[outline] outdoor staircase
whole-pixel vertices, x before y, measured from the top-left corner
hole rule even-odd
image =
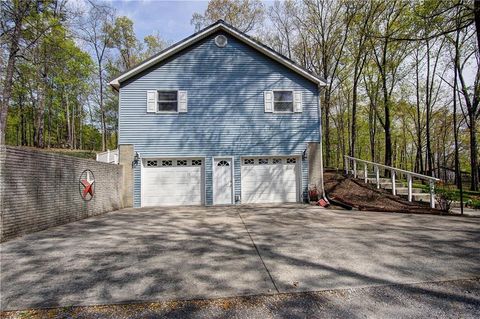
[[[430,200],[430,193],[426,193],[422,188],[418,188],[412,187],[411,191],[412,191],[412,201],[429,202]],[[405,187],[406,183],[400,182],[396,182],[396,195],[408,199],[408,191],[409,193],[408,187]],[[388,178],[380,178],[379,188],[381,188],[390,191],[393,189],[391,180]],[[372,184],[376,184],[376,178],[367,177],[367,183]]]
[[[439,179],[409,171],[404,170],[348,156],[345,156],[345,171],[347,175],[352,175],[354,178],[363,180],[363,182],[376,185],[378,189],[384,189],[390,191],[394,195],[407,199],[409,201],[430,202],[430,207],[435,208],[435,184]],[[413,180],[423,183],[429,186],[428,192],[423,188],[413,187]],[[390,175],[388,178],[379,176],[382,169],[383,171],[383,176]],[[356,167],[362,165],[363,170]]]

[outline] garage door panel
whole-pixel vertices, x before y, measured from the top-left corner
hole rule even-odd
[[[243,164],[242,169],[248,172],[255,170],[257,172],[270,172],[275,173],[273,172],[291,171],[295,171],[296,165],[288,164],[283,164],[281,165],[244,165]]]
[[[248,203],[267,203],[290,202],[296,202],[296,197],[297,199],[296,193],[288,193],[284,194],[280,193],[273,194],[275,193],[264,193],[259,192],[255,193],[252,193],[247,195],[247,196],[244,200]]]
[[[184,206],[185,205],[198,205],[197,203],[201,202],[201,196],[191,196],[182,195],[178,196],[170,196],[167,198],[161,198],[157,196],[151,197],[148,196],[143,199],[144,200],[143,205],[144,207],[149,206],[178,206],[179,204],[177,203],[182,202]]]
[[[180,177],[175,175],[171,176],[166,175],[164,176],[145,179],[145,184],[143,184],[147,186],[170,185],[178,185],[176,184],[188,185],[192,184],[197,185],[202,181],[202,178],[199,174],[198,176],[192,175],[188,176],[188,175]]]
[[[261,182],[267,182],[294,181],[295,183],[296,174],[292,173],[285,172],[284,174],[267,174],[253,175],[252,172],[250,176],[246,175],[245,176],[245,182],[254,182],[252,183]]]
[[[289,180],[282,183],[280,183],[272,181],[244,181],[242,184],[248,188],[257,188],[257,191],[258,190],[269,187],[282,191],[287,188],[292,189],[295,194],[296,182],[296,181]]]
[[[242,160],[241,174],[242,196],[242,202],[247,203],[266,203],[295,202],[298,200],[298,183],[299,173],[298,164],[287,163],[286,158],[282,158],[280,163],[273,164],[273,158],[277,159],[280,157],[261,157],[264,159],[262,164],[259,159],[249,160],[247,165]]]
[[[202,194],[201,193],[197,186],[192,186],[186,185],[180,189],[179,188],[175,188],[163,186],[157,187],[156,189],[144,192],[144,197],[166,196],[176,196],[188,194],[193,197],[194,196],[199,196]]]
[[[148,206],[165,206],[188,205],[199,205],[203,204],[204,184],[204,175],[203,165],[192,166],[192,159],[176,158],[174,159],[152,159],[144,160],[142,168],[142,178],[141,182],[142,194],[142,199],[141,203],[143,207]],[[173,166],[160,166],[165,161],[171,162]],[[187,163],[187,166],[181,166],[176,164],[179,162]],[[153,163],[159,166],[151,166]],[[146,166],[147,161],[150,166]]]

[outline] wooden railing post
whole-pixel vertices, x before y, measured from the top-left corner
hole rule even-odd
[[[395,195],[396,195],[396,176],[395,176],[396,174],[394,170],[391,170],[391,174],[392,190],[392,194]]]
[[[428,176],[405,170],[396,168],[373,162],[359,159],[344,154],[345,160],[345,171],[347,174],[351,173],[354,178],[358,178],[357,161],[363,164],[364,171],[363,172],[363,177],[366,183],[368,182],[368,165],[373,166],[377,188],[381,188],[380,177],[380,168],[386,173],[387,171],[391,171],[392,194],[397,195],[396,184],[397,173],[399,178],[406,177],[408,186],[408,201],[413,201],[413,177],[417,178],[421,180],[429,182],[430,196],[430,206],[435,209],[435,183],[440,180],[434,177]],[[349,164],[351,160],[353,164]],[[350,171],[350,166],[353,169]]]
[[[412,177],[409,173],[407,176],[408,192],[408,201],[411,202],[412,200]]]
[[[430,180],[430,206],[431,208],[435,208],[435,184],[433,180]]]
[[[368,164],[364,163],[364,182],[367,183],[368,181],[368,170],[367,165]]]

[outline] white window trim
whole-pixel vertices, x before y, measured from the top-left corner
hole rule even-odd
[[[156,110],[155,114],[176,114],[180,113],[179,110],[179,89],[156,89],[157,94],[156,103]],[[172,92],[176,92],[177,98],[176,103],[177,101],[177,106],[176,111],[160,111],[158,105],[160,101],[158,98],[159,92],[161,91],[168,92],[166,91]]]
[[[215,164],[215,160],[219,160],[226,159],[230,160],[231,166],[231,176],[232,180],[231,195],[231,205],[235,204],[235,186],[234,161],[234,157],[217,156],[213,156],[215,157],[212,157],[212,203],[213,205],[217,205],[215,202],[215,190],[214,183],[215,169],[216,165]],[[217,204],[220,205],[222,204]]]
[[[275,90],[270,90],[273,92],[272,97],[272,113],[283,114],[290,114],[297,113],[294,111],[295,107],[294,102],[294,98],[295,90],[291,89],[273,89]],[[284,92],[285,91],[291,92],[292,94],[292,111],[276,111],[275,108],[275,92],[280,92],[280,91]]]

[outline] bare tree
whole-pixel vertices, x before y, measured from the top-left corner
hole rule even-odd
[[[333,92],[339,83],[338,78],[338,74],[340,71],[342,58],[346,50],[344,50],[347,40],[350,35],[350,29],[354,15],[353,8],[350,3],[345,3],[334,0],[305,0],[305,10],[302,15],[297,16],[298,23],[302,25],[302,33],[309,34],[312,41],[308,41],[307,45],[311,46],[312,50],[303,50],[310,54],[310,68],[325,79],[328,85],[324,88],[321,104],[322,108],[323,130],[323,140],[325,144],[325,166],[330,166],[331,162],[331,134],[330,130],[331,112],[331,101]]]
[[[400,30],[397,29],[403,25],[398,22],[403,19],[405,11],[408,7],[408,2],[396,0],[393,0],[383,3],[383,13],[379,16],[378,23],[372,25],[370,41],[375,63],[376,63],[380,77],[382,94],[383,112],[383,118],[377,110],[378,119],[384,130],[385,136],[385,165],[392,166],[392,132],[391,113],[392,103],[391,98],[395,87],[399,80],[398,74],[400,65],[409,53],[404,44],[393,41],[392,37]]]
[[[96,63],[98,82],[98,101],[100,117],[102,137],[102,150],[106,151],[107,139],[106,111],[104,104],[104,84],[105,86],[104,79],[107,50],[111,45],[111,39],[107,28],[113,24],[113,9],[105,5],[92,2],[90,2],[90,7],[86,18],[79,23],[80,31],[80,37],[92,48]]]
[[[353,157],[355,156],[355,152],[357,128],[356,126],[357,122],[358,89],[364,66],[368,57],[367,42],[371,28],[371,24],[380,10],[380,3],[371,1],[372,2],[360,2],[353,7],[351,14],[355,16],[355,23],[353,23],[353,33],[357,37],[350,37],[350,41],[348,43],[350,62],[353,66],[353,71],[352,102],[351,138],[349,154]]]
[[[460,58],[456,59],[455,66],[459,82],[459,89],[463,98],[464,106],[460,103],[467,125],[469,131],[470,145],[470,163],[472,179],[471,180],[471,190],[478,190],[479,177],[478,160],[477,128],[478,120],[480,116],[480,110],[479,106],[480,98],[480,54],[476,42],[472,41],[474,33],[467,29],[463,34],[460,40],[460,52],[463,48],[463,59]],[[476,69],[473,85],[469,86],[465,74],[466,73],[465,69],[469,64],[474,64]]]
[[[271,36],[266,40],[269,42],[274,42],[272,46],[279,52],[285,55],[291,60],[293,57],[293,47],[294,47],[298,29],[295,22],[296,10],[296,3],[291,0],[282,1],[276,0],[272,6],[268,9],[270,20],[274,27],[272,31],[275,30],[274,37],[278,37],[273,40]],[[270,36],[272,32],[268,32]]]

